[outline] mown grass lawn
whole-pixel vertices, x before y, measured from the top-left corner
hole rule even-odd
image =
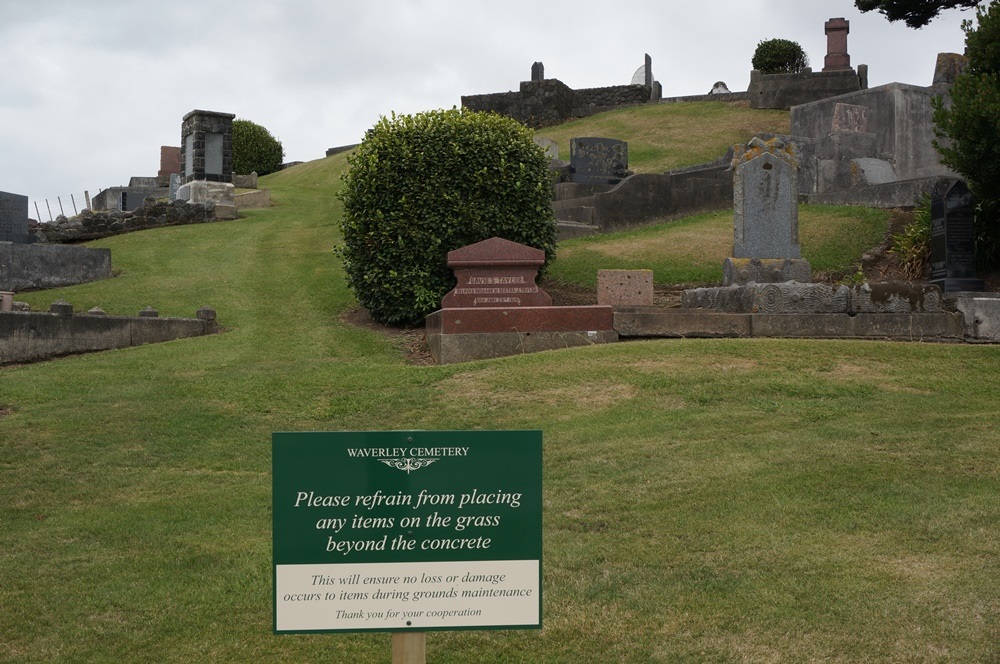
[[[110,313],[133,313],[150,304],[166,315],[191,315],[203,303],[217,307],[224,334],[0,369],[0,660],[14,662],[312,661],[383,662],[389,659],[388,634],[272,635],[270,439],[271,431],[383,429],[542,429],[544,438],[544,628],[539,631],[434,632],[428,636],[428,662],[899,661],[995,661],[1000,655],[1000,436],[994,423],[1000,391],[1000,348],[992,346],[797,340],[673,340],[633,342],[446,366],[412,366],[395,340],[342,322],[353,301],[331,249],[337,241],[335,188],[344,157],[332,157],[265,178],[277,206],[232,222],[149,231],[108,239],[120,276],[105,282],[18,297],[42,308],[61,296],[81,309],[99,305]]]

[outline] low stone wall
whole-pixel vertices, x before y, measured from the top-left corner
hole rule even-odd
[[[519,91],[478,95],[462,96],[461,101],[463,108],[484,112],[493,112],[513,118],[533,128],[538,128],[559,124],[569,118],[576,103],[576,93],[558,79],[548,79],[541,81],[521,82]]]
[[[256,172],[249,174],[232,174],[232,183],[235,188],[256,189],[258,188],[258,176]]]
[[[791,74],[776,74],[766,75],[757,70],[752,70],[748,94],[751,108],[790,110],[791,107],[861,90],[862,86],[862,78],[853,69],[827,72],[813,72],[808,68],[802,72]]]
[[[577,107],[595,106],[600,107],[611,107],[642,104],[650,102],[650,89],[642,85],[634,85],[612,86],[606,87],[575,90]]]
[[[15,292],[63,287],[111,278],[111,250],[104,248],[92,248],[39,243],[23,244],[0,242],[0,291]]]
[[[60,216],[52,223],[32,223],[28,231],[42,243],[73,243],[99,239],[125,233],[159,227],[211,222],[216,221],[215,206],[209,203],[192,204],[182,200],[171,203],[157,200],[131,212],[112,211],[96,212],[85,210],[79,215],[71,218]]]
[[[259,189],[255,191],[241,193],[234,196],[234,203],[237,210],[246,209],[254,209],[267,208],[271,206],[270,189]]]
[[[66,355],[123,348],[215,333],[219,331],[213,308],[205,307],[198,311],[196,318],[159,318],[148,310],[137,317],[109,316],[101,313],[73,314],[71,305],[55,302],[53,309],[63,313],[22,312],[0,312],[0,364],[31,362]]]
[[[557,79],[547,79],[539,81],[527,81],[520,84],[519,91],[478,95],[461,96],[462,107],[477,111],[494,112],[513,118],[532,128],[539,128],[559,124],[580,114],[589,114],[591,109],[611,110],[615,108],[650,103],[651,89],[641,85],[632,85],[573,90]]]

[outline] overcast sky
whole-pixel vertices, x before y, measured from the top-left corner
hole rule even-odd
[[[127,184],[130,177],[157,175],[160,145],[179,146],[182,115],[195,108],[233,113],[267,127],[284,145],[287,161],[321,159],[328,147],[354,143],[383,115],[459,106],[461,96],[512,90],[529,77],[533,61],[544,62],[546,78],[557,78],[573,88],[628,84],[648,52],[665,97],[705,93],[720,79],[733,91],[746,91],[754,48],[762,39],[785,38],[800,42],[816,71],[822,68],[826,49],[824,22],[834,16],[850,20],[849,50],[852,65],[868,64],[871,87],[895,81],[929,86],[938,52],[963,52],[965,39],[959,24],[972,13],[950,10],[920,31],[889,23],[878,13],[859,14],[852,0],[632,0],[618,3],[588,0],[505,0],[497,3],[468,0],[243,0],[0,0],[0,190],[46,199]]]

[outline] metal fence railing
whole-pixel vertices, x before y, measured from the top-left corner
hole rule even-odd
[[[46,199],[31,199],[29,203],[29,217],[34,213],[36,220],[42,223],[54,222],[57,216],[62,215],[69,217],[77,215],[84,209],[91,209],[91,200],[89,191],[66,194]]]

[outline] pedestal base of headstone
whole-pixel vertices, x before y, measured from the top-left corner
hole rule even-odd
[[[912,284],[908,282],[867,283],[857,286],[788,282],[784,283],[754,283],[713,288],[690,289],[683,292],[681,304],[686,309],[702,309],[735,314],[794,314],[801,315],[842,313],[851,315],[862,314],[928,314],[942,312],[941,293],[937,286]]]
[[[222,205],[234,206],[234,187],[231,183],[213,182],[198,180],[179,186],[176,193],[177,198],[192,203],[213,203],[217,206]]]
[[[438,310],[427,317],[426,328],[431,354],[439,364],[444,364],[604,343],[616,342],[619,334],[613,329],[614,317],[612,306],[568,306],[492,308],[454,308]]]
[[[965,291],[976,292],[981,292],[985,290],[985,281],[975,278],[945,278],[930,281],[929,283],[938,287],[945,294],[952,294]]]
[[[751,283],[780,283],[792,281],[802,283],[807,283],[811,281],[811,268],[808,260],[787,258],[780,259],[742,258],[726,258],[723,264],[723,285],[745,285]]]

